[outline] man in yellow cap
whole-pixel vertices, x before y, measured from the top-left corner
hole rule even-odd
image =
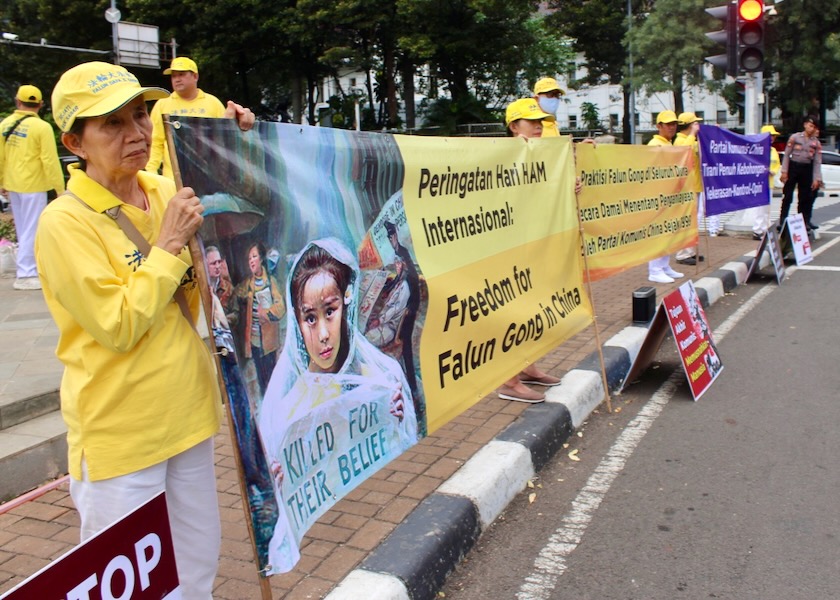
[[[673,146],[688,146],[692,148],[694,155],[695,167],[693,171],[694,185],[697,190],[696,196],[698,219],[698,229],[704,217],[705,213],[704,196],[702,192],[702,183],[700,169],[699,145],[697,138],[700,123],[703,119],[698,117],[692,112],[682,112],[677,119],[678,130],[673,142]],[[675,257],[678,263],[691,265],[695,265],[697,260],[696,248],[692,246],[678,251]],[[707,219],[708,234],[713,237],[717,236],[720,227],[718,216],[712,216]]]
[[[770,204],[772,197],[776,175],[779,171],[781,167],[781,162],[778,151],[773,145],[779,133],[772,124],[762,126],[759,133],[765,133],[770,135],[770,155],[768,197],[768,204],[750,209],[754,218],[752,228],[754,240],[760,240],[770,226]]]
[[[41,91],[33,85],[21,85],[15,97],[16,110],[0,124],[0,193],[10,201],[13,214],[18,242],[16,279],[12,287],[18,290],[40,290],[41,286],[39,281],[34,251],[34,242],[38,220],[47,203],[48,192],[62,193],[65,188],[63,175],[52,127],[37,115],[43,104]]]
[[[556,122],[556,113],[559,107],[560,98],[566,93],[560,87],[556,79],[548,76],[537,81],[534,88],[534,99],[538,102],[540,109],[554,118],[543,123],[542,137],[554,137],[559,136],[559,131]]]
[[[676,133],[677,125],[677,117],[674,111],[670,110],[664,110],[657,115],[656,122],[656,126],[658,133],[648,142],[648,146],[671,146]],[[649,261],[649,281],[657,283],[673,283],[675,279],[683,277],[683,273],[678,272],[670,267],[670,255],[666,255]]]
[[[250,110],[230,101],[225,105],[216,97],[201,90],[197,85],[199,77],[197,64],[187,56],[173,58],[169,68],[164,71],[164,75],[170,75],[173,91],[170,96],[155,103],[150,115],[153,125],[152,142],[149,161],[146,166],[146,171],[157,172],[163,164],[162,175],[172,178],[173,174],[166,142],[163,115],[215,118],[235,118],[243,131],[247,131],[254,125],[255,117]]]

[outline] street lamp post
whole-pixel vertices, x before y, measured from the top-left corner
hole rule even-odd
[[[112,24],[112,31],[114,64],[120,65],[119,49],[118,24],[121,18],[121,12],[116,8],[116,4],[115,0],[111,0],[111,5],[105,12],[105,20]]]
[[[633,70],[634,66],[633,61],[631,36],[632,26],[632,9],[631,0],[627,0],[628,36],[629,79],[629,120],[630,144],[635,144],[635,91],[633,83]]]

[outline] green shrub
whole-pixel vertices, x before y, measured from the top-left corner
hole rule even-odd
[[[4,238],[14,243],[17,243],[16,233],[13,219],[11,214],[3,213],[0,216],[0,239]]]

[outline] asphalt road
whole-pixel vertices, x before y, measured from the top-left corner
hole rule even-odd
[[[840,597],[840,424],[840,348],[840,235],[830,233],[835,210],[815,215],[824,223],[814,262],[790,272],[781,287],[769,276],[739,287],[707,311],[725,371],[698,402],[693,402],[671,338],[667,337],[653,365],[613,403],[614,413],[595,412],[568,448],[559,453],[479,541],[479,546],[448,580],[442,594],[449,600],[668,599],[824,599]]]

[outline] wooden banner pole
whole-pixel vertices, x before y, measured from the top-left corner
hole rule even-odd
[[[585,283],[593,313],[593,322],[595,333],[596,342],[601,368],[602,383],[604,390],[606,403],[608,412],[612,413],[611,401],[606,372],[605,362],[601,342],[598,321],[589,273],[585,239],[583,226],[580,217],[580,212],[578,196],[576,192],[574,193],[576,212],[576,218],[578,225],[580,245],[584,263]],[[574,144],[572,141],[573,161],[575,157]]]
[[[226,387],[223,379],[219,355],[215,348],[212,331],[212,298],[204,258],[203,245],[195,235],[188,244],[200,293],[206,325],[210,336],[209,343],[214,360],[219,388],[226,410],[230,440],[237,467],[237,475],[245,518],[254,556],[254,564],[259,566],[259,558],[248,498],[246,482],[243,475],[244,471],[236,434],[234,420]],[[164,123],[168,148],[176,187],[180,190],[183,186],[180,170],[174,148],[172,128],[178,126],[177,121],[171,122],[168,116],[164,116]],[[257,572],[262,600],[272,600],[272,594],[268,578]]]

